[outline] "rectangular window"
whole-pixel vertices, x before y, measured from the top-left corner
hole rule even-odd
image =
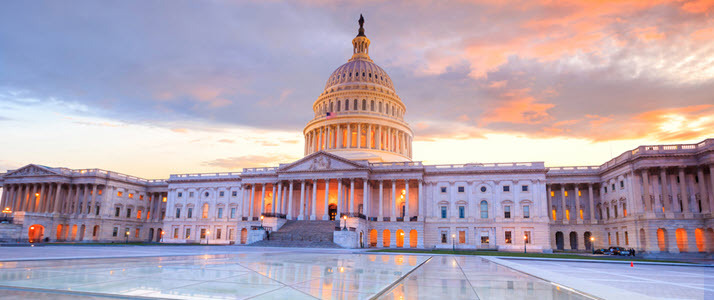
[[[611,186],[613,192],[614,190],[615,192],[615,186],[614,182]]]
[[[622,204],[623,210],[623,217],[627,217],[627,208],[625,203]],[[663,208],[663,213],[664,211],[664,206]]]
[[[578,196],[582,196],[582,191],[580,190],[578,190]]]
[[[219,194],[220,197],[224,197],[224,191],[220,191]]]
[[[521,188],[522,186],[522,191],[524,192],[528,192],[528,185],[522,185]]]
[[[98,217],[100,210],[100,206],[96,206],[95,212],[95,216],[96,214]]]
[[[568,193],[568,191],[564,191],[564,195],[566,198],[569,194]]]
[[[217,229],[216,230],[216,239],[221,239],[221,229],[219,228]]]
[[[165,197],[162,197],[162,202],[167,202],[167,197],[163,196]]]
[[[137,211],[137,215],[136,217],[137,219],[141,219],[142,211],[140,210]]]
[[[182,192],[178,192],[177,195],[180,199],[182,196]]]
[[[463,219],[464,217],[465,219],[465,207],[463,206],[459,206],[459,218]]]
[[[629,245],[629,241],[628,232],[626,231],[624,232],[625,236],[625,244],[628,245]]]
[[[135,231],[135,238],[138,238],[140,233],[140,229],[138,228],[136,228]]]
[[[115,217],[119,217],[120,213],[120,209],[121,208],[117,207],[115,209]]]
[[[557,216],[557,211],[556,209],[552,209],[552,216],[553,220],[556,220]]]
[[[511,218],[511,207],[507,205],[507,206],[504,207],[504,218]]]
[[[505,243],[508,244],[512,244],[512,232],[510,231],[505,231]]]
[[[458,192],[461,193],[462,193],[466,190],[465,189],[463,186],[459,186],[458,188]]]
[[[231,208],[230,214],[230,218],[233,219],[236,217],[236,208]]]
[[[128,196],[129,198],[133,198],[134,194],[133,193],[129,193]]]
[[[201,228],[200,231],[200,239],[205,239],[206,237],[206,230],[205,228]]]
[[[508,185],[504,185],[503,188],[503,192],[510,192],[510,186]]]
[[[114,227],[113,230],[112,236],[115,237],[119,236],[118,235],[118,227]]]
[[[189,197],[194,197],[194,192],[189,192]]]
[[[175,218],[180,218],[180,214],[181,212],[180,208],[176,208]]]
[[[218,208],[218,218],[223,218],[223,208]]]
[[[481,232],[481,244],[489,244],[490,240],[488,232]]]
[[[186,228],[185,233],[185,239],[189,239],[190,238],[190,234],[191,232],[190,228]]]
[[[619,239],[619,232],[616,232],[616,245],[620,246],[618,245],[620,245],[619,242],[620,242]]]
[[[530,244],[532,243],[531,232],[532,231],[524,231],[524,239],[526,244]]]
[[[441,192],[442,193],[446,193],[447,192],[447,188],[446,187],[442,187],[440,188]]]
[[[150,219],[151,211],[147,211],[146,218],[148,221]]]
[[[620,181],[620,186],[622,190],[624,187],[624,181]]]
[[[441,206],[441,218],[443,219],[447,218],[447,207],[445,206]]]
[[[127,209],[126,218],[130,218],[131,216],[131,208],[129,208]]]
[[[122,197],[123,196],[123,192],[119,191],[118,190],[117,195],[118,197]]]
[[[141,201],[142,200],[144,199],[144,195],[140,195],[139,197]]]
[[[608,191],[607,187],[604,187],[604,193],[607,193],[607,189]]]
[[[232,191],[232,196],[235,197],[237,196],[237,191]]]
[[[465,244],[466,242],[466,232],[464,231],[459,231],[459,243],[461,244]]]
[[[523,208],[523,218],[529,218],[530,216],[530,214],[529,205],[524,205]]]
[[[173,237],[174,239],[178,239],[179,237],[179,228],[174,228]]]
[[[570,218],[569,209],[566,209],[565,213],[566,211],[566,219],[569,220],[570,220]]]
[[[555,192],[553,191],[551,191],[551,195],[549,196],[554,197]]]
[[[441,233],[441,243],[447,243],[447,233],[443,231]]]
[[[203,207],[202,212],[202,218],[204,219],[208,217],[208,206],[206,203]]]
[[[192,208],[188,208],[188,213],[187,218],[192,218]]]
[[[582,221],[583,217],[583,209],[580,209],[579,213],[579,217]]]

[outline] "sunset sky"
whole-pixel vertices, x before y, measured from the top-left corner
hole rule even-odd
[[[400,2],[268,1],[80,1],[66,2],[0,1],[0,173],[31,163],[68,168],[101,168],[147,178],[167,178],[169,174],[238,171],[245,167],[273,166],[303,157],[302,129],[312,116],[311,106],[321,92],[331,72],[349,59],[360,13],[364,14],[371,58],[389,73],[407,109],[406,118],[415,131],[414,160],[432,164],[483,162],[545,161],[547,166],[598,165],[638,145],[691,143],[714,137],[714,0],[684,1],[408,1]]]

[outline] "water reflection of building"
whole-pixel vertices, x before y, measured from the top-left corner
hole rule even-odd
[[[688,145],[641,146],[598,166],[548,168],[541,162],[440,165],[426,165],[411,160],[413,131],[405,121],[406,105],[397,94],[391,79],[369,56],[369,42],[362,25],[353,41],[353,53],[350,59],[331,74],[323,91],[312,105],[313,117],[304,128],[305,157],[295,162],[264,168],[245,168],[242,172],[206,174],[176,174],[165,180],[147,180],[103,170],[77,170],[31,165],[2,174],[4,216],[14,224],[3,225],[0,238],[60,241],[159,241],[177,243],[248,243],[250,228],[264,225],[258,217],[265,216],[264,222],[278,226],[283,219],[296,221],[327,220],[346,215],[348,226],[359,232],[357,246],[374,247],[447,248],[483,248],[516,251],[524,250],[579,249],[616,245],[651,252],[704,252],[714,250],[714,235],[711,210],[714,206],[714,139]]]

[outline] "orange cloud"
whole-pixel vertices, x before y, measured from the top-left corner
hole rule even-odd
[[[505,99],[501,104],[485,112],[481,120],[483,126],[491,123],[495,123],[534,124],[542,123],[553,119],[547,111],[556,105],[549,103],[541,103],[536,99],[528,94],[528,89],[518,90],[510,91],[502,95]]]

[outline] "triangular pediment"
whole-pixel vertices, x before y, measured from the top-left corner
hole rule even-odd
[[[47,167],[33,164],[28,165],[23,167],[9,172],[3,177],[14,177],[35,176],[59,175],[62,175],[54,171]]]
[[[290,164],[280,166],[277,172],[293,172],[316,171],[325,171],[338,170],[342,171],[347,170],[364,170],[368,169],[368,166],[336,155],[321,151],[309,155],[297,161]]]

